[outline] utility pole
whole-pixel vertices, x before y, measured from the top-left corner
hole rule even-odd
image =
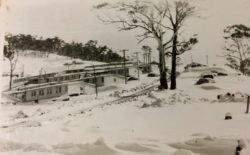
[[[98,95],[98,91],[97,80],[96,75],[95,66],[93,63],[93,70],[94,76],[95,88],[96,98]],[[95,60],[96,62],[97,59],[96,52],[94,52]]]
[[[143,53],[143,65],[146,65],[146,55],[147,54]]]
[[[137,70],[138,76],[138,80],[140,80],[139,69],[139,65],[138,54],[139,52],[134,53],[136,54],[137,64]]]
[[[123,60],[124,58],[123,64],[124,72],[125,84],[127,84],[127,79],[126,66],[126,57],[125,52],[129,50],[124,50],[126,49],[122,50],[123,54]]]
[[[119,64],[115,63],[115,74],[118,75],[118,71],[117,66]]]
[[[22,64],[22,70],[21,77],[24,77],[24,64]]]
[[[249,112],[249,108],[250,100],[250,96],[247,96],[247,106],[246,111],[247,115]]]
[[[206,55],[206,61],[208,67],[208,55]]]
[[[149,71],[152,72],[151,57],[151,51],[149,51]]]
[[[98,96],[98,92],[97,81],[95,70],[95,65],[93,65],[93,70],[94,76],[95,88],[96,98]]]

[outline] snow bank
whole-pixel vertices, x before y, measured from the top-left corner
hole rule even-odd
[[[225,94],[218,94],[217,97],[218,101],[221,102],[241,102],[246,103],[247,101],[247,95],[243,94],[245,93],[238,92],[232,93],[233,92],[228,92]]]
[[[226,66],[214,66],[210,67],[204,66],[206,67],[199,67],[191,68],[184,72],[190,72],[201,73],[208,72],[206,73],[211,72],[217,72],[226,73],[230,75],[237,75],[240,73]]]
[[[182,149],[180,149],[178,150],[171,155],[197,155],[192,152],[188,150]]]
[[[19,119],[24,118],[28,118],[28,115],[26,114],[21,110],[19,111],[18,112],[18,113],[13,116],[13,119]]]
[[[141,91],[146,89],[151,88],[151,87],[156,85],[156,82],[158,85],[158,80],[154,80],[154,81],[149,82],[151,83],[142,83],[139,85],[135,87],[131,88],[124,89],[119,92],[115,92],[118,93],[120,97],[130,96],[135,94]]]
[[[170,91],[166,93],[167,92],[151,92],[146,96],[139,97],[139,100],[141,104],[139,104],[139,107],[143,108],[152,107],[161,107],[165,104],[169,105],[182,104],[188,104],[192,103],[192,101],[189,95],[184,93],[184,92],[180,90],[176,90],[174,91]]]
[[[14,142],[1,139],[0,140],[0,151],[3,152],[11,151],[18,150],[25,147],[25,145],[21,143]]]
[[[209,137],[193,139],[188,141],[179,143],[176,143],[168,144],[172,147],[179,149],[184,149],[189,150],[195,153],[198,153],[204,155],[234,155],[235,150],[237,145],[237,140],[235,139],[227,139],[215,138],[208,136]]]
[[[137,143],[119,143],[114,146],[118,149],[120,149],[126,151],[141,153],[154,153],[159,151],[142,145]]]
[[[42,153],[46,154],[49,152],[44,145],[39,144],[35,143],[27,144],[20,143],[8,140],[0,139],[0,152],[2,152],[1,155],[4,152],[9,152],[9,154],[11,154],[10,152],[20,150],[18,151],[26,152],[23,154],[28,154],[28,152],[33,152],[31,151],[37,152],[41,152],[39,153],[44,152]],[[47,153],[45,153],[46,151]]]
[[[42,125],[40,122],[36,121],[23,121],[21,122],[20,122],[9,125],[2,126],[2,128],[10,128],[25,127],[41,127]]]
[[[67,143],[63,143],[52,146],[52,152],[54,152],[67,155],[110,155],[115,153],[115,151],[106,145],[103,139],[98,139],[95,143],[91,144],[87,143],[88,144],[81,144]]]
[[[61,143],[48,148],[44,145],[36,143],[25,144],[8,140],[0,139],[0,150],[1,154],[4,153],[11,154],[11,152],[15,151],[19,154],[51,154],[51,153],[67,155],[111,155],[116,153],[117,152],[106,145],[103,139],[99,139],[95,142],[93,144],[89,144],[89,143],[84,144],[78,143],[80,144],[70,143]]]

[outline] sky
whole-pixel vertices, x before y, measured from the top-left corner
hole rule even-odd
[[[75,41],[85,43],[89,40],[97,40],[99,44],[106,45],[117,51],[124,49],[128,49],[130,54],[141,51],[142,45],[148,45],[152,46],[154,53],[152,60],[157,60],[157,54],[155,40],[149,40],[140,44],[138,44],[135,36],[137,31],[125,32],[121,32],[113,25],[106,25],[97,19],[97,13],[93,10],[93,6],[102,2],[114,2],[119,0],[4,0],[5,23],[5,32],[16,34],[20,33],[29,34],[45,37],[51,37],[58,36],[68,42]],[[224,41],[223,38],[223,29],[227,26],[234,24],[244,24],[250,27],[250,0],[197,0],[191,4],[194,4],[199,9],[199,13],[202,18],[192,18],[188,20],[183,30],[185,37],[190,36],[193,34],[198,34],[199,43],[190,51],[186,52],[182,57],[183,62],[187,63],[191,61],[191,54],[193,61],[205,63],[206,59],[206,55],[208,55],[210,65],[217,63],[223,63],[225,62],[223,58],[217,56],[223,52]]]

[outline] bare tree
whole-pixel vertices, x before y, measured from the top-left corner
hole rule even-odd
[[[179,55],[190,49],[197,42],[196,35],[187,41],[178,42],[178,37],[180,34],[180,30],[183,26],[185,22],[189,17],[194,16],[196,12],[196,8],[193,6],[191,6],[189,2],[180,0],[173,3],[175,5],[171,5],[167,0],[161,0],[157,4],[150,1],[141,1],[137,0],[132,2],[120,2],[113,4],[103,3],[94,7],[99,10],[105,8],[113,10],[113,16],[106,16],[106,18],[101,17],[100,19],[104,22],[110,24],[118,24],[120,32],[121,31],[140,29],[142,33],[137,35],[138,41],[139,43],[147,39],[151,38],[155,39],[158,45],[157,49],[159,54],[159,62],[160,78],[161,88],[168,89],[166,74],[165,57],[166,51],[172,47],[171,57],[172,57],[171,84],[171,89],[176,89],[176,63],[177,55]]]
[[[120,31],[137,30],[138,34],[140,32],[142,33],[135,35],[138,39],[138,43],[140,43],[146,39],[154,39],[157,43],[157,48],[159,55],[159,59],[160,81],[160,88],[164,89],[168,89],[168,85],[166,75],[166,71],[165,60],[164,56],[165,49],[172,41],[175,35],[167,35],[167,31],[174,30],[170,27],[169,27],[167,22],[168,16],[169,6],[168,2],[163,0],[156,4],[150,1],[137,0],[137,1],[118,2],[114,4],[103,3],[94,7],[99,10],[107,9],[104,11],[114,11],[110,15],[104,16],[103,14],[99,19],[105,23],[112,24],[117,24]]]
[[[7,44],[9,45],[5,45],[4,48],[4,57],[5,57],[9,60],[10,64],[10,77],[9,86],[9,90],[13,89],[12,88],[12,83],[13,73],[15,69],[17,62],[18,58],[18,54],[16,50],[14,48],[12,44]]]
[[[173,36],[172,45],[164,48],[165,52],[166,51],[171,48],[172,48],[172,52],[166,52],[166,54],[171,56],[171,65],[172,63],[171,72],[171,84],[170,89],[176,89],[176,72],[177,60],[177,56],[180,55],[186,51],[191,50],[192,46],[198,42],[197,37],[196,35],[187,40],[179,41],[180,31],[182,27],[183,27],[186,20],[191,17],[196,15],[197,11],[196,7],[192,6],[188,1],[184,1],[180,0],[181,1],[177,1],[172,5],[168,5],[167,9],[167,13],[166,16],[169,20],[171,29],[175,35]]]
[[[224,47],[225,51],[224,55],[222,56],[226,57],[227,61],[228,61],[227,65],[230,67],[235,69],[238,70],[244,74],[247,72],[247,67],[249,67],[250,65],[250,27],[248,27],[244,25],[231,25],[233,26],[228,26],[224,31],[225,35],[224,38],[226,42],[226,46]]]

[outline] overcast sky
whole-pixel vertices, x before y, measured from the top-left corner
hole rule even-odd
[[[156,53],[154,39],[138,45],[135,36],[135,32],[119,32],[113,25],[105,25],[96,18],[96,12],[92,10],[93,5],[95,5],[105,0],[7,0],[5,1],[6,19],[6,31],[14,34],[23,33],[46,37],[51,37],[58,36],[68,42],[75,41],[86,43],[89,39],[97,40],[101,44],[105,44],[116,50],[128,49],[132,52],[140,51],[141,46],[145,44],[150,44]],[[212,64],[223,60],[215,56],[222,52],[222,48],[224,43],[223,38],[223,30],[226,26],[234,24],[244,24],[250,26],[250,0],[197,0],[194,4],[198,6],[200,14],[203,18],[190,19],[185,28],[185,34],[198,34],[199,38],[199,42],[193,50],[185,54],[183,61],[186,62],[190,61],[190,55],[193,55],[193,60],[201,62],[205,62],[205,56],[209,54],[209,63]],[[106,0],[110,2],[115,0]],[[157,58],[156,54],[153,59]]]

